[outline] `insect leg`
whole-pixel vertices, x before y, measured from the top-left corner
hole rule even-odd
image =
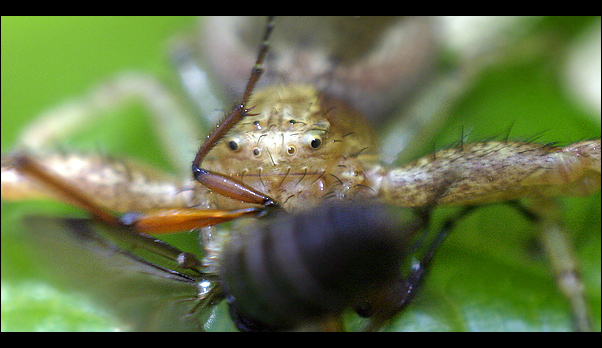
[[[206,122],[208,127],[215,125],[223,113],[221,109],[223,105],[220,99],[211,90],[210,76],[201,66],[195,56],[194,47],[194,43],[186,39],[182,39],[175,42],[173,46],[170,50],[171,62],[178,75],[182,87],[191,103],[195,105],[198,112]],[[189,164],[186,169],[189,170]]]
[[[459,147],[442,150],[414,161],[403,167],[388,169],[377,169],[374,174],[368,173],[369,179],[375,183],[371,186],[382,198],[392,204],[407,206],[427,206],[435,202],[442,205],[473,205],[507,201],[527,197],[582,196],[592,194],[600,190],[600,139],[575,143],[564,147],[525,142],[493,142],[464,144]],[[439,188],[445,188],[445,192],[439,192]]]
[[[209,135],[200,147],[193,161],[192,168],[193,176],[197,181],[211,190],[217,193],[231,198],[249,203],[260,204],[266,206],[277,206],[276,202],[270,197],[242,183],[227,176],[201,168],[202,161],[209,152],[232,127],[249,114],[250,109],[247,103],[259,79],[263,72],[263,63],[267,55],[269,44],[269,40],[273,27],[273,18],[269,16],[264,36],[255,65],[252,70],[251,74],[241,101],[224,120],[217,126],[216,130]]]
[[[173,246],[160,240],[126,227],[120,228],[107,228],[103,229],[103,233],[113,240],[117,240],[121,243],[126,244],[129,248],[146,250],[154,254],[175,262],[178,266],[184,269],[191,269],[202,275],[202,262],[192,253],[184,252]]]
[[[422,285],[428,274],[429,268],[434,257],[438,249],[448,235],[458,222],[477,208],[476,206],[467,206],[455,216],[446,220],[426,249],[423,255],[418,259],[413,261],[411,267],[409,274],[405,275],[389,287],[372,303],[367,302],[355,310],[362,316],[370,317],[370,321],[366,326],[365,331],[374,331],[380,329],[386,322],[406,308],[414,299],[419,292]],[[423,221],[417,225],[417,229],[422,229],[427,227],[430,219],[430,209],[422,212],[419,218]]]
[[[70,135],[82,130],[114,112],[132,103],[143,106],[151,120],[164,148],[168,152],[166,157],[173,161],[174,165],[184,173],[189,170],[189,161],[184,161],[191,152],[195,151],[194,145],[198,137],[195,131],[199,128],[193,117],[180,105],[176,97],[151,76],[136,72],[117,75],[108,81],[96,87],[83,97],[65,103],[44,113],[25,129],[21,135],[19,145],[30,151],[45,149]]]
[[[203,208],[208,206],[207,190],[192,190],[167,174],[129,159],[110,157],[98,154],[52,153],[41,155],[28,152],[18,152],[2,156],[2,199],[16,201],[45,199],[74,204],[56,188],[56,184],[47,184],[47,180],[39,179],[40,175],[44,177],[51,176],[53,181],[62,183],[61,187],[68,186],[93,200],[96,204],[109,211],[119,212],[143,211],[155,208],[173,208],[191,206]],[[36,176],[22,167],[26,162],[36,167],[41,174]]]
[[[34,178],[48,187],[60,193],[67,201],[71,202],[77,206],[90,212],[96,219],[105,223],[111,226],[119,226],[118,219],[101,207],[94,201],[80,191],[76,189],[72,186],[64,182],[61,178],[51,174],[34,159],[27,155],[20,154],[12,157],[12,165],[27,177]]]
[[[60,161],[48,161],[55,165],[48,168],[42,160],[23,153],[3,158],[2,169],[2,198],[16,200],[36,198],[49,198],[71,204],[88,211],[96,220],[113,227],[125,225],[133,227],[134,231],[154,234],[175,232],[210,226],[242,217],[257,217],[265,214],[262,208],[250,208],[231,211],[224,210],[188,208],[185,200],[177,195],[178,187],[168,181],[161,183],[169,189],[155,193],[160,182],[152,183],[152,173],[136,172],[135,167],[114,168],[105,163],[98,167],[88,163],[89,167],[66,176],[59,174],[57,170],[69,168],[70,164],[67,158]],[[90,179],[113,171],[116,173],[127,172],[123,178],[112,177],[98,183]],[[142,213],[127,213],[119,218],[111,212],[129,212],[133,211]],[[136,187],[139,181],[148,186]],[[143,176],[140,180],[132,179],[137,176]],[[81,178],[82,173],[86,174],[86,178]],[[76,158],[83,161],[87,158]]]
[[[97,220],[113,228],[118,228],[122,225],[118,218],[101,207],[95,202],[80,191],[65,183],[59,178],[50,174],[34,160],[25,155],[15,157],[16,164],[24,172],[31,176],[36,178],[50,187],[60,192],[70,201],[89,212]],[[201,264],[195,256],[188,253],[184,253],[169,245],[153,238],[147,236],[139,235],[123,227],[120,232],[120,239],[124,241],[128,241],[131,245],[140,247],[175,261],[183,268],[199,268]],[[106,230],[113,232],[110,228]]]
[[[570,238],[561,221],[562,213],[557,201],[550,199],[539,199],[530,209],[516,201],[510,202],[512,206],[529,219],[535,222],[538,227],[540,240],[546,254],[549,259],[559,288],[570,304],[572,312],[574,326],[577,331],[592,331],[592,324],[587,303],[584,292],[584,288],[578,263]]]

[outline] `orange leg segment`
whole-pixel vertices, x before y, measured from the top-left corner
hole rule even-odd
[[[128,213],[121,216],[120,221],[123,225],[132,226],[136,231],[151,234],[163,234],[172,233],[206,227],[234,220],[243,217],[256,217],[263,214],[263,209],[252,207],[232,211],[208,209],[206,210],[184,209],[160,209],[147,212],[143,214],[135,213]]]

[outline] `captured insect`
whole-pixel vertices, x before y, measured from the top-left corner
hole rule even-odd
[[[371,146],[367,146],[368,150],[364,149],[368,144],[369,138],[363,138],[358,134],[350,134],[348,127],[358,133],[357,129],[367,129],[367,125],[343,125],[331,123],[329,128],[325,122],[313,124],[306,137],[295,135],[295,127],[304,127],[305,119],[297,119],[289,118],[283,126],[292,128],[293,132],[286,133],[279,129],[270,128],[274,121],[268,120],[261,124],[264,119],[256,115],[249,117],[245,116],[241,122],[217,145],[213,152],[209,152],[205,161],[196,163],[198,168],[206,168],[212,172],[224,174],[234,179],[238,182],[249,183],[258,192],[251,192],[252,199],[258,198],[258,203],[266,203],[265,207],[278,206],[294,213],[290,219],[303,221],[303,213],[295,213],[299,206],[308,205],[320,206],[325,198],[338,200],[358,196],[367,199],[379,191],[377,185],[373,183],[367,184],[360,177],[377,177],[382,173],[386,173],[388,169],[377,162],[368,162],[363,158],[369,158]],[[455,172],[451,163],[464,163],[477,165],[474,160],[466,161],[462,158],[462,153],[478,154],[478,158],[488,159],[487,154],[500,155],[502,150],[512,150],[512,143],[506,142],[490,142],[485,145],[471,145],[467,143],[457,148],[436,153],[431,157],[426,157],[420,162],[415,162],[405,167],[400,165],[395,175],[384,176],[383,192],[387,191],[388,197],[383,198],[388,202],[405,197],[415,200],[424,199],[415,206],[423,206],[436,205],[441,203],[476,204],[486,203],[488,198],[482,199],[473,197],[478,193],[475,188],[468,190],[467,200],[460,199],[460,191],[453,191],[454,182],[462,183],[463,171]],[[343,150],[348,151],[343,156],[343,162],[335,162],[336,168],[332,169],[321,168],[322,172],[312,172],[309,168],[296,171],[283,170],[274,175],[266,171],[246,171],[235,168],[232,172],[228,172],[228,167],[217,161],[225,156],[245,156],[244,161],[250,161],[255,158],[269,161],[273,165],[289,162],[293,155],[302,156],[304,151],[316,151],[328,149],[336,155],[335,149],[341,145],[345,145]],[[591,149],[594,155],[593,174],[575,175],[583,179],[591,180],[592,185],[588,188],[583,185],[570,184],[563,188],[553,181],[550,190],[557,189],[563,189],[562,195],[566,194],[568,189],[576,189],[585,187],[593,192],[597,191],[596,180],[599,187],[599,140],[597,146],[595,142],[585,142],[580,145],[567,146],[563,149],[553,147],[536,145],[532,142],[524,145],[528,147],[528,152],[549,151],[547,159],[567,157],[569,163],[576,157],[578,158],[576,168],[586,168],[582,157],[587,157],[587,150]],[[237,194],[236,200],[249,199],[237,189],[233,192],[230,185],[226,185],[226,192],[218,192],[223,194],[215,195],[205,201],[188,202],[188,206],[215,208],[213,204],[222,209],[226,208],[233,209],[238,214],[244,215],[265,214],[269,215],[279,209],[254,206],[243,208],[236,206],[229,206],[234,201],[226,196]],[[430,198],[425,190],[413,189],[406,185],[400,185],[396,179],[406,177],[402,170],[407,168],[413,170],[428,168],[429,163],[444,170],[426,181],[436,189],[430,190]],[[528,190],[519,192],[516,185],[507,182],[503,184],[504,189],[497,188],[493,189],[498,196],[491,200],[498,200],[518,198],[529,194]],[[303,192],[297,193],[293,191],[295,185],[306,182],[315,184],[316,188],[307,189]],[[278,135],[284,144],[284,140],[294,140],[285,146],[281,154],[272,151],[277,144]],[[258,99],[270,93],[270,86],[265,89],[257,89],[252,96]],[[292,96],[303,96],[303,89],[281,88],[280,93],[291,91]],[[248,132],[241,134],[237,132],[239,126],[246,126],[258,131],[264,130],[265,133],[258,132],[254,133]],[[419,192],[424,195],[409,195],[402,191],[398,192],[394,189],[408,189],[412,192]],[[494,177],[502,176],[500,170],[496,170],[488,175],[489,182]],[[110,165],[117,173],[122,163],[115,161]],[[257,104],[249,113],[261,113],[260,107],[261,103]],[[213,246],[214,239],[206,238],[204,247]],[[128,208],[111,208],[111,210],[118,210],[126,212],[138,211]],[[320,186],[327,187],[321,196],[310,193],[320,192]],[[252,301],[236,305],[242,308],[252,305]],[[111,217],[103,217],[101,213],[97,213],[97,219],[111,220]],[[137,171],[131,171],[136,167],[126,166],[134,178]],[[44,164],[52,163],[52,156],[47,156]],[[86,227],[75,227],[74,231],[87,231]],[[212,191],[224,190],[222,187],[211,186]],[[537,196],[544,191],[538,190],[530,192]],[[165,196],[175,196],[173,192],[166,191]],[[194,190],[203,191],[203,187],[196,185]],[[171,317],[167,314],[162,318],[168,322]],[[340,117],[348,123],[351,117]],[[121,199],[120,204],[133,204]],[[215,255],[221,255],[220,250],[215,248]],[[513,156],[511,152],[505,160],[511,160]],[[450,187],[449,190],[437,189],[437,187]],[[95,199],[102,200],[102,195],[95,195]],[[211,285],[206,285],[206,290],[210,293]],[[339,211],[340,216],[347,216],[343,211]],[[335,117],[328,122],[334,122],[339,119]],[[598,158],[597,165],[594,158],[597,152]],[[306,190],[308,194],[306,198],[302,196]],[[182,191],[178,191],[181,197],[185,196]],[[211,218],[218,218],[212,212]],[[135,220],[135,216],[130,214],[129,217]],[[537,164],[532,160],[527,160],[532,164]],[[332,110],[341,110],[340,106]],[[293,188],[285,187],[289,183]],[[406,201],[403,205],[412,205]],[[57,156],[59,163],[62,156]],[[128,256],[125,260],[133,260]],[[579,156],[572,156],[572,152]],[[326,176],[326,172],[333,175]],[[589,182],[582,179],[582,183]],[[143,202],[150,202],[145,198]],[[318,104],[314,102],[305,104]],[[227,218],[234,216],[228,214]],[[50,167],[57,168],[54,164]],[[3,183],[5,175],[3,171]],[[3,197],[5,192],[3,185]],[[301,145],[307,146],[302,149]],[[144,173],[143,168],[139,171]],[[37,194],[42,191],[36,190]],[[449,202],[444,201],[451,198]],[[420,164],[425,163],[426,167]],[[247,311],[243,309],[243,314]],[[527,149],[523,148],[520,152]]]

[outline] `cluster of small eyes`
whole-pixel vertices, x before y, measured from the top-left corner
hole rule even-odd
[[[308,138],[309,146],[313,149],[319,149],[322,145],[322,139],[318,136],[312,136]],[[235,152],[241,149],[240,143],[239,145],[239,140],[231,140],[226,143],[229,149]],[[288,155],[295,155],[297,151],[295,146],[289,145],[286,150]],[[261,153],[261,149],[256,146],[253,150],[253,154],[255,157],[259,157]],[[253,124],[257,130],[261,130],[262,127],[259,121],[254,121]],[[292,124],[298,123],[297,121],[292,120],[288,121]]]

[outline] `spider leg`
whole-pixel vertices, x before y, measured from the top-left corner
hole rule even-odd
[[[572,311],[574,327],[578,331],[592,331],[592,323],[584,291],[584,286],[577,258],[575,254],[571,239],[562,223],[562,211],[557,201],[552,199],[539,199],[528,208],[516,200],[509,203],[527,218],[535,222],[538,228],[540,241],[548,258],[559,289],[569,302]]]

